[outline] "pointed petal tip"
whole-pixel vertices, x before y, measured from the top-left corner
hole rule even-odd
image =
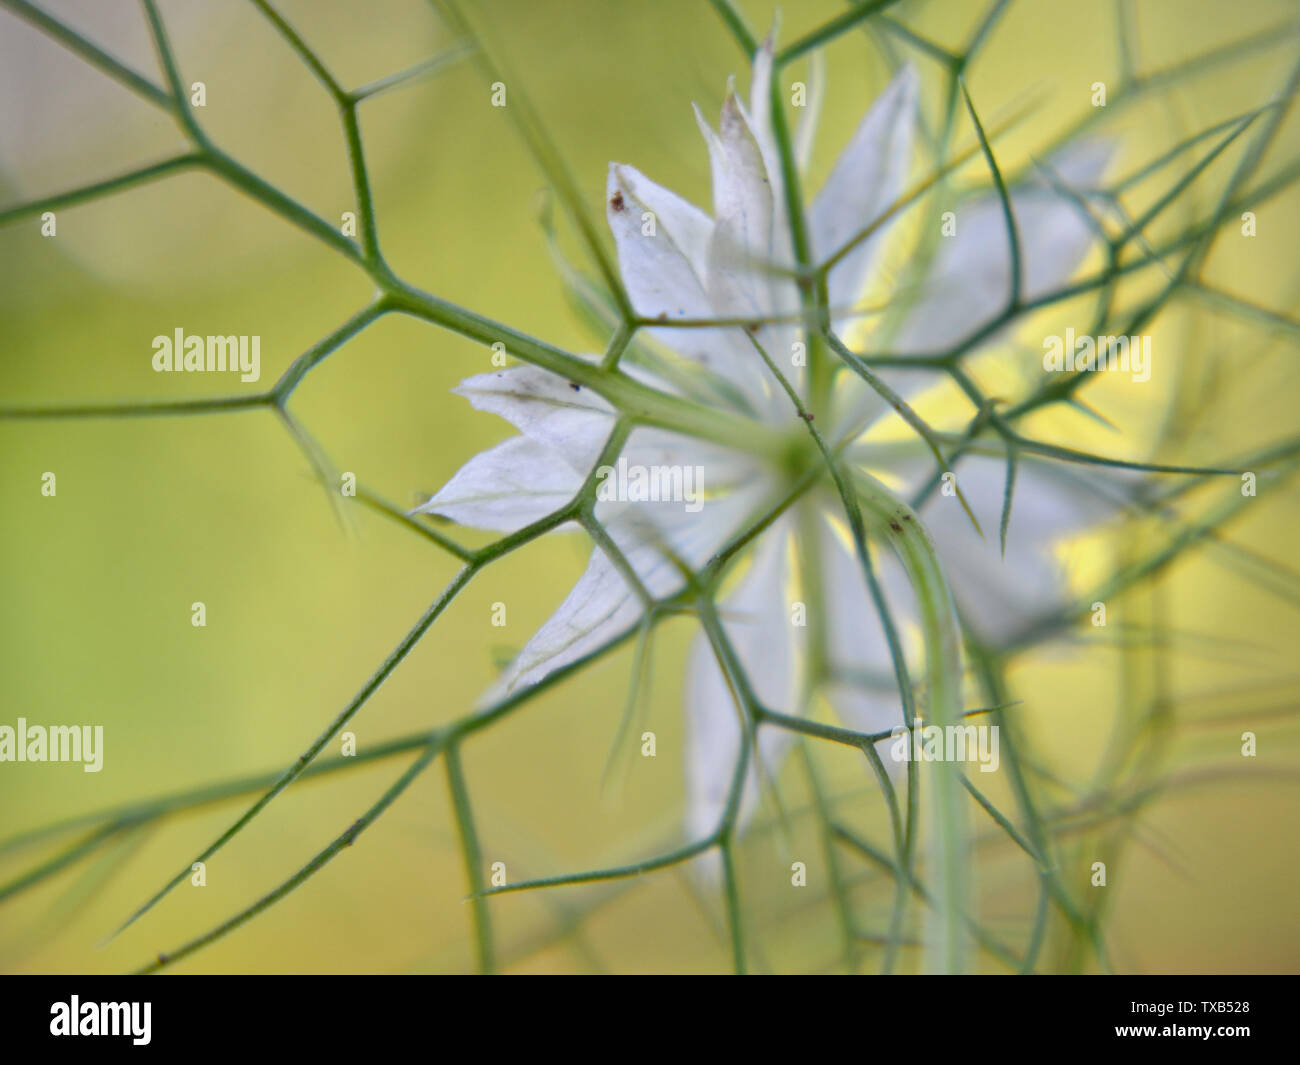
[[[913,62],[908,60],[899,68],[891,82],[891,88],[896,86],[899,91],[914,95],[920,90],[920,77],[919,70]]]
[[[634,182],[629,180],[628,171],[636,172],[624,164],[611,161],[607,177],[605,210],[607,218],[612,226],[615,215],[625,210],[627,198],[636,199],[632,188]]]
[[[915,108],[920,91],[920,73],[912,62],[906,61],[896,72],[877,98],[872,108],[882,105],[891,106],[901,111],[909,111]]]
[[[751,124],[746,106],[737,95],[732,84],[729,88],[723,102],[720,114],[719,130],[724,137],[737,135],[742,131],[748,130]]]
[[[705,140],[707,145],[712,145],[717,138],[718,135],[704,115],[698,104],[693,102],[692,107],[699,129]]]

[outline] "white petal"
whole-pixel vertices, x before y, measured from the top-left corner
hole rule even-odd
[[[636,312],[644,317],[697,318],[713,316],[704,289],[702,277],[697,274],[683,244],[699,256],[695,231],[680,236],[672,231],[669,219],[660,219],[648,204],[638,198],[634,189],[647,185],[646,180],[629,167],[611,164],[607,186],[607,219],[618,249],[621,275]],[[670,336],[660,335],[659,340],[689,356],[691,352],[682,346],[669,343]],[[687,338],[697,334],[693,331],[679,331]]]
[[[655,598],[672,595],[684,585],[674,558],[697,570],[737,530],[754,509],[766,486],[756,481],[719,499],[709,500],[699,512],[684,511],[680,503],[616,504],[611,512],[598,507],[598,518],[644,587]],[[642,614],[642,602],[619,568],[597,547],[586,570],[557,611],[542,625],[484,698],[486,702],[541,680],[551,672],[573,662],[634,627]]]
[[[705,291],[704,282],[692,266],[691,257],[704,254],[699,247],[700,233],[695,225],[678,235],[671,230],[673,215],[661,219],[635,192],[638,187],[644,192],[647,181],[630,168],[611,164],[607,192],[607,218],[618,249],[621,277],[637,314],[650,319],[707,319],[720,317]],[[763,399],[762,364],[739,328],[660,328],[648,330],[653,339],[739,386],[743,395]],[[647,215],[654,215],[652,231]]]
[[[877,609],[855,550],[847,539],[847,522],[837,520],[837,530],[824,520],[821,524],[821,551],[820,562],[827,615],[827,652],[832,670],[838,675],[848,674],[878,678],[888,691],[892,684],[892,659]],[[906,617],[915,616],[908,583],[888,552],[873,555],[877,576],[898,627]]]
[[[634,626],[641,614],[640,603],[630,591],[624,577],[601,550],[594,550],[587,568],[561,605],[530,640],[481,701],[486,704],[541,680],[550,673],[581,658]]]
[[[866,734],[886,731],[902,723],[902,703],[894,673],[893,661],[880,617],[855,550],[843,534],[822,523],[821,563],[827,615],[827,653],[834,680],[823,691],[844,727]],[[906,637],[916,615],[915,597],[900,564],[886,551],[873,556],[877,576],[906,655],[909,649]],[[876,744],[887,767],[891,764],[883,743]],[[908,667],[917,668],[915,654]]]
[[[945,349],[970,336],[1004,309],[1010,290],[1010,253],[1000,199],[992,192],[959,209],[956,235],[943,239],[921,294],[893,339],[882,342],[891,354],[929,354]],[[1022,254],[1022,288],[1029,299],[1051,291],[1067,282],[1096,240],[1091,225],[1074,201],[1051,187],[1039,177],[1011,191]],[[890,409],[877,393],[851,372],[842,370],[837,379],[837,414],[832,423],[837,434],[868,426]],[[1082,195],[1098,180],[1111,155],[1110,143],[1087,140],[1061,153],[1050,164],[1058,181]],[[935,382],[932,374],[885,369],[878,375],[901,396],[907,399]],[[988,344],[997,338],[991,335],[980,343]]]
[[[557,450],[575,470],[584,475],[590,471],[613,429],[613,409],[602,397],[555,374],[530,365],[522,365],[472,377],[460,383],[453,391],[467,398],[475,409],[488,411],[506,419],[528,437]]]
[[[764,150],[764,157],[769,160],[769,172],[779,173],[779,168],[770,165],[778,156],[771,124],[771,87],[774,59],[774,40],[770,35],[754,54],[751,73],[750,113],[753,130],[760,147]]]
[[[1066,570],[1053,554],[1053,545],[1067,536],[1081,535],[1120,512],[1135,476],[1122,471],[1084,472],[1081,467],[1021,458],[1017,471],[1005,557],[1001,551],[999,530],[1005,479],[1005,462],[994,458],[973,455],[956,466],[957,482],[985,532],[981,539],[952,497],[931,497],[921,514],[934,539],[959,610],[984,640],[995,643],[1015,637],[1066,602],[1068,587]]]
[[[782,520],[761,538],[750,569],[731,596],[720,605],[723,627],[758,700],[771,709],[789,710],[794,694],[795,671],[794,630],[790,624],[787,580],[788,521]],[[708,640],[700,632],[692,647],[687,676],[686,826],[689,839],[699,839],[716,829],[723,813],[740,749],[740,710],[724,678]],[[793,738],[789,731],[768,726],[759,731],[759,749],[766,778],[774,777]],[[751,763],[736,824],[742,829],[752,815],[758,798],[758,775]]]
[[[935,353],[948,349],[984,326],[1005,308],[1011,293],[1011,261],[1009,239],[999,197],[992,191],[957,209],[956,234],[942,239],[924,286],[924,294],[912,307],[905,323],[889,346],[892,352],[903,354]],[[1091,222],[1078,204],[1037,176],[1010,192],[1021,250],[1022,294],[1030,300],[1065,284],[1097,239]],[[1113,146],[1104,141],[1080,142],[1047,163],[1065,186],[1083,194],[1098,180],[1110,158]]]
[[[904,67],[870,109],[837,162],[810,210],[809,219],[814,256],[819,261],[827,258],[886,211],[901,194],[909,167],[918,79],[913,67]],[[829,274],[828,283],[831,309],[841,315],[862,296],[873,263],[890,227],[886,225],[853,249]],[[846,318],[836,317],[837,329]]]
[[[800,303],[797,289],[790,277],[781,273],[793,265],[790,235],[777,199],[780,188],[750,122],[737,97],[729,91],[723,106],[718,134],[695,112],[710,152],[716,225],[711,247],[706,287],[717,314],[768,319],[796,317]],[[798,337],[797,323],[768,323],[753,330],[754,338],[799,387],[803,378],[800,368],[791,364],[792,341]],[[764,399],[760,414],[770,418],[789,403],[751,347],[749,360],[759,370]]]
[[[771,186],[774,209],[774,227],[779,239],[783,241],[775,250],[782,261],[791,257],[788,234],[789,226],[785,206],[785,194],[779,154],[772,127],[772,107],[771,90],[774,60],[774,39],[770,34],[755,53],[752,64],[750,106],[746,116],[763,158]]]
[[[656,226],[665,229],[673,243],[683,254],[697,278],[702,281],[706,274],[708,249],[713,235],[714,222],[703,210],[664,187],[654,182],[631,166],[623,165],[617,168],[623,189],[635,201],[643,205],[656,216]]]
[[[745,273],[745,291],[750,290],[761,266],[769,261],[772,250],[773,226],[773,196],[767,168],[758,144],[733,93],[729,92],[723,104],[719,134],[715,133],[696,108],[696,116],[710,154],[716,227],[710,252],[709,290],[713,293],[715,273],[721,268]],[[738,307],[729,313],[764,313],[766,307],[757,302],[746,310]]]
[[[470,527],[509,533],[514,532],[566,505],[580,488],[583,478],[554,450],[522,436],[515,436],[470,459],[436,495],[414,512],[436,514]]]
[[[641,426],[632,431],[619,455],[629,466],[654,467],[674,471],[679,469],[689,476],[693,486],[701,488],[706,497],[711,500],[764,477],[768,472],[762,461],[744,453],[679,433],[655,427]]]

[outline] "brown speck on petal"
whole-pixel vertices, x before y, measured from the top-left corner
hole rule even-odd
[[[611,207],[616,211],[622,211],[625,207],[625,202],[621,190],[615,192],[609,202]]]

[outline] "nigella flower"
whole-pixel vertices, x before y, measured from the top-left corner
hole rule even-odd
[[[712,165],[713,217],[629,166],[612,164],[608,175],[607,212],[624,284],[637,314],[648,320],[745,320],[763,324],[649,329],[651,339],[711,383],[710,402],[753,418],[755,432],[807,442],[807,429],[757,349],[762,346],[800,395],[808,388],[802,361],[791,357],[801,338],[799,291],[791,277],[792,239],[769,103],[773,51],[769,42],[755,56],[749,108],[729,89],[716,132],[696,111]],[[725,630],[760,702],[770,709],[798,713],[813,685],[848,727],[863,732],[886,731],[901,720],[899,696],[889,688],[890,656],[873,601],[846,532],[842,502],[823,479],[759,535],[746,573],[719,607]],[[792,464],[655,428],[637,427],[623,446],[619,469],[694,471],[701,498],[674,500],[645,490],[603,493],[595,513],[623,560],[597,546],[575,588],[504,672],[491,696],[528,686],[638,624],[645,595],[661,598],[682,590],[682,564],[697,569],[789,489]],[[1052,545],[1113,511],[1109,486],[1054,465],[1022,457],[1005,554],[997,536],[1005,473],[1002,460],[971,457],[960,463],[959,486],[987,534],[979,534],[955,499],[935,494],[923,510],[964,622],[988,645],[1022,635],[1062,602],[1066,588]],[[508,419],[521,433],[472,459],[421,509],[477,528],[513,532],[567,504],[596,466],[618,414],[603,398],[544,370],[523,365],[470,378],[456,389],[476,407]],[[1007,303],[1013,270],[1001,203],[992,192],[962,205],[956,234],[945,238],[887,345],[892,354],[940,352],[987,326]],[[902,71],[870,109],[808,210],[808,234],[814,262],[830,257],[891,207],[905,189],[918,87],[911,69]],[[1076,196],[1063,194],[1061,183],[1084,195],[1100,176],[1109,150],[1088,142],[1050,160],[1055,183],[1032,179],[1011,192],[1021,248],[1022,294],[1029,300],[1067,281],[1090,247],[1093,232]],[[691,652],[686,683],[688,830],[696,837],[713,831],[723,810],[741,738],[737,709],[711,648],[701,633]],[[822,430],[845,462],[915,489],[934,471],[921,449],[910,456],[863,441],[864,431],[896,414],[862,379],[841,369],[833,380],[834,408]],[[833,330],[848,328],[892,230],[893,219],[838,260],[827,279]],[[817,611],[824,645],[811,677],[806,628],[794,622],[795,599]],[[774,774],[791,734],[764,728],[758,742],[765,770]],[[882,578],[904,624],[909,613],[908,588],[885,571]],[[679,375],[632,370],[665,391],[680,390]],[[816,449],[791,445],[793,462],[825,463]],[[920,374],[902,372],[889,379],[899,392],[912,389]],[[751,808],[756,789],[752,774],[743,810]]]

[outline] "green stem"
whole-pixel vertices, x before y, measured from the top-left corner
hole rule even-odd
[[[956,612],[931,539],[912,510],[866,474],[859,474],[854,481],[855,492],[865,511],[891,531],[890,543],[905,569],[917,598],[926,657],[926,673],[931,723],[943,728],[957,724],[962,715],[960,638]],[[965,970],[968,954],[966,942],[968,831],[959,763],[941,760],[926,763],[927,772],[919,778],[929,784],[927,805],[933,822],[932,858],[937,885],[935,929],[930,937],[930,967],[949,974]]]
[[[449,789],[452,799],[474,915],[474,930],[480,971],[487,976],[495,971],[492,929],[487,899],[483,895],[484,887],[481,851],[472,813],[470,800],[461,763],[458,743],[450,743],[445,751],[445,763]]]

